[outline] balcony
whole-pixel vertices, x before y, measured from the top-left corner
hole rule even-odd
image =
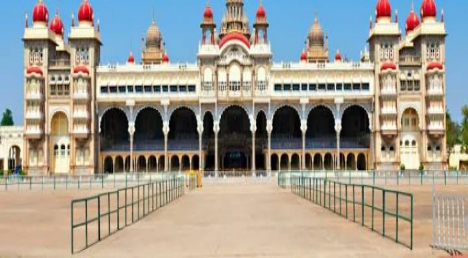
[[[70,67],[70,60],[68,59],[54,59],[50,61],[50,66],[53,70],[55,68],[58,69],[69,69]]]
[[[77,126],[73,129],[73,133],[75,137],[76,138],[80,139],[84,139],[88,138],[88,136],[90,132],[87,126]]]
[[[445,110],[441,107],[429,107],[427,110],[428,115],[445,115]]]
[[[86,120],[90,118],[89,113],[88,111],[75,111],[73,114],[73,118],[76,119],[86,119]]]
[[[428,131],[428,134],[435,136],[442,136],[445,134],[445,130],[444,126],[442,122],[434,121],[430,121],[427,127]]]
[[[40,139],[42,137],[43,131],[39,126],[28,126],[30,127],[26,127],[26,130],[24,134],[27,139]]]
[[[25,116],[27,120],[34,120],[41,121],[43,118],[43,113],[38,110],[30,110],[32,111],[27,111]]]
[[[38,101],[42,101],[43,99],[43,94],[40,92],[27,92],[26,95],[26,99],[29,100]]]
[[[442,88],[440,87],[432,87],[427,89],[427,95],[430,96],[444,96],[444,93]]]
[[[381,91],[381,95],[386,96],[396,96],[397,94],[396,88],[394,87],[383,87]]]
[[[422,57],[414,56],[400,56],[400,60],[399,58],[400,64],[402,66],[421,66],[422,63],[421,58]]]
[[[396,135],[397,133],[397,128],[396,124],[390,124],[386,123],[381,126],[381,128],[382,134],[387,135]]]
[[[73,95],[73,99],[76,100],[87,100],[89,99],[89,95],[88,92],[80,91],[76,92],[74,92]]]
[[[395,116],[397,115],[397,111],[395,107],[383,107],[381,110],[381,115],[388,116]]]

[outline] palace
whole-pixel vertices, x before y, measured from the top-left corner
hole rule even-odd
[[[268,35],[269,24],[266,11],[260,0],[252,28],[244,11],[244,0],[226,0],[226,8],[221,24],[214,23],[214,10],[207,4],[201,15],[201,32],[196,64],[175,64],[170,62],[163,39],[163,33],[153,19],[149,24],[140,63],[131,52],[125,65],[102,65],[100,61],[102,42],[99,23],[90,2],[84,0],[78,10],[77,23],[73,17],[68,38],[64,34],[64,26],[58,13],[50,21],[46,4],[39,0],[32,12],[32,27],[26,16],[24,38],[24,139],[22,160],[23,168],[30,174],[76,174],[139,172],[161,172],[195,170],[211,171],[236,170],[242,171],[323,170],[396,170],[403,166],[407,169],[446,169],[445,110],[445,27],[443,10],[438,17],[434,0],[422,0],[419,17],[411,7],[402,36],[397,13],[393,14],[389,0],[378,0],[375,19],[370,21],[368,40],[368,50],[362,52],[360,60],[350,61],[342,58],[339,50],[333,50],[333,57],[330,61],[327,38],[316,16],[308,33],[306,44],[297,63],[274,62]]]

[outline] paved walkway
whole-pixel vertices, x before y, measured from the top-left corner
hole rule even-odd
[[[83,252],[79,253],[77,257],[252,257],[431,257],[435,255],[428,249],[412,251],[359,226],[295,196],[289,192],[272,185],[241,185],[206,186],[188,194],[177,201]]]

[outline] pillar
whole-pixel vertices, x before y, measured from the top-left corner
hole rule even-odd
[[[256,147],[255,143],[256,137],[256,132],[257,128],[256,125],[256,121],[254,117],[254,115],[252,115],[250,121],[250,129],[252,133],[252,146],[251,161],[251,165],[252,175],[255,175],[256,165],[255,157],[256,151]]]
[[[163,125],[164,143],[164,157],[165,161],[164,165],[165,165],[164,171],[167,173],[169,170],[169,165],[168,148],[168,135],[170,130],[169,125],[169,121],[164,121]]]
[[[130,161],[131,159],[130,166],[130,171],[131,173],[135,172],[133,160],[134,158],[133,149],[134,151],[134,140],[135,126],[134,122],[130,122],[129,124],[128,133],[129,131],[130,145]]]
[[[199,171],[203,171],[204,169],[204,167],[202,163],[203,162],[202,153],[202,147],[203,135],[203,131],[204,127],[201,118],[200,118],[198,122],[198,128],[197,128],[199,136],[199,163]],[[192,162],[192,158],[190,158],[190,162]],[[189,169],[192,170],[192,167]]]
[[[335,124],[336,138],[337,149],[336,150],[336,154],[338,158],[338,161],[336,165],[337,170],[339,170],[341,169],[340,158],[340,134],[342,129],[341,120],[335,120]]]
[[[270,174],[271,172],[271,138],[273,127],[273,121],[271,120],[267,120],[267,124],[266,128],[268,137],[268,142],[267,159],[267,170]],[[279,157],[279,159],[278,157],[279,163],[281,158]],[[280,167],[277,168],[280,170]]]
[[[214,121],[213,132],[214,130],[215,144],[215,177],[218,177],[219,163],[219,158],[218,141],[218,136],[220,129],[219,125],[219,121]]]
[[[301,120],[301,124],[302,140],[302,149],[300,166],[301,170],[306,170],[305,160],[306,150],[306,140],[307,124],[307,120],[303,120],[305,119]]]

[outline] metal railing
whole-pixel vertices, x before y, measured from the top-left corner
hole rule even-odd
[[[168,178],[180,174],[168,173],[116,173],[114,174],[101,174],[77,176],[69,175],[39,176],[26,176],[12,175],[0,177],[0,191],[25,190],[84,190],[115,189],[121,187],[126,187]]]
[[[291,192],[303,198],[321,206],[338,215],[361,225],[381,234],[381,235],[407,247],[412,250],[413,246],[413,195],[409,193],[386,189],[380,187],[365,185],[350,184],[332,181],[325,179],[292,175],[291,179]],[[402,236],[402,233],[406,233],[407,237]]]
[[[84,243],[79,247],[78,251],[82,251],[124,228],[140,220],[160,208],[170,203],[181,196],[185,193],[184,180],[183,176],[175,176],[171,178],[121,189],[114,191],[108,192],[85,198],[72,200],[71,205],[71,253],[75,254],[75,234],[81,233],[84,237]]]
[[[468,250],[468,212],[465,207],[468,207],[468,196],[457,194],[436,194],[434,188],[433,193],[433,201],[432,205],[433,213],[433,248],[444,250],[454,255],[457,254],[461,254],[458,250]]]
[[[283,178],[282,181],[284,187],[290,184],[288,178],[293,175],[302,175],[314,178],[323,178],[350,184],[361,184],[370,185],[389,186],[412,185],[468,185],[468,171],[462,171],[428,170],[421,171],[417,170],[389,171],[375,171],[338,170],[334,171],[282,171],[277,174]]]

